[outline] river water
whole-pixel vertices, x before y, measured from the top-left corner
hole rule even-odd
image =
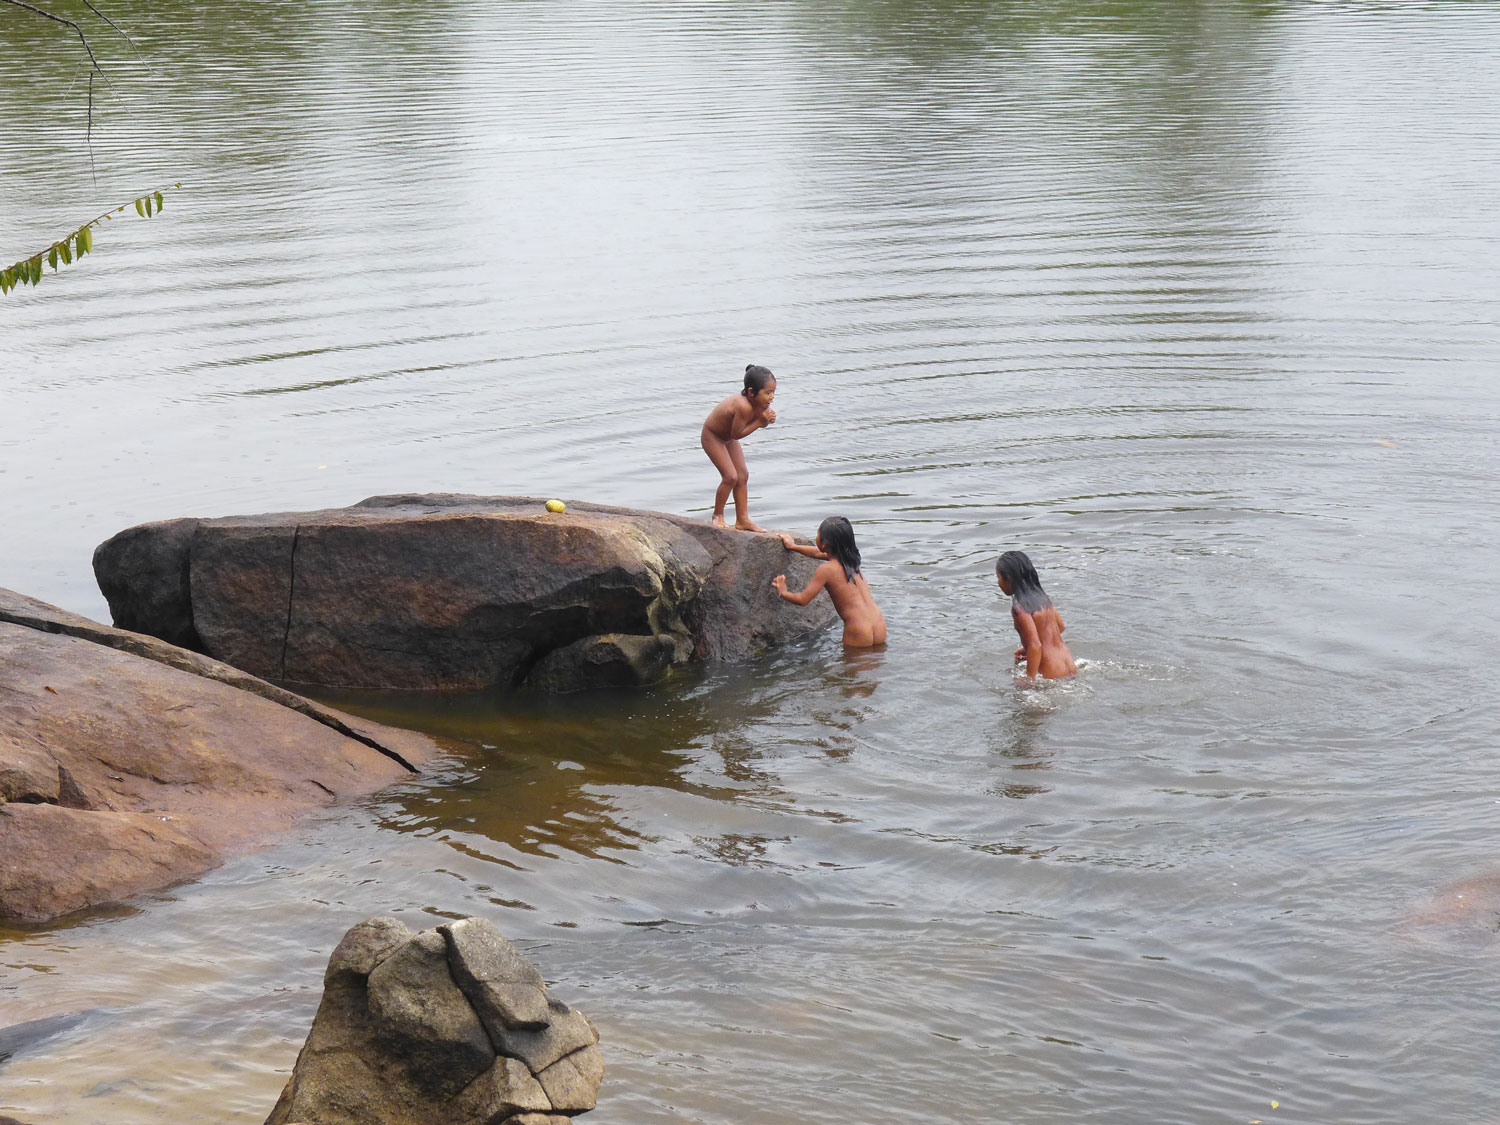
[[[139,191],[170,184],[161,216],[110,222],[85,263],[1,300],[0,583],[100,617],[88,554],[114,530],[151,518],[323,507],[395,490],[550,495],[706,515],[715,482],[696,429],[749,361],[777,370],[779,423],[746,442],[755,517],[806,534],[829,513],[852,518],[892,634],[886,653],[846,660],[834,632],[749,665],[694,673],[641,693],[356,705],[444,736],[453,756],[436,777],[335,811],[191,884],[55,927],[0,935],[0,1024],[87,1010],[73,1029],[0,1065],[0,1113],[61,1125],[261,1121],[306,1035],[326,955],[349,924],[388,911],[417,927],[469,912],[493,918],[601,1028],[608,1067],[597,1124],[827,1122],[1384,1122],[1493,1120],[1500,1093],[1500,793],[1495,762],[1500,362],[1500,3],[1080,1],[1028,4],[846,0],[268,3],[232,7],[131,1],[107,7],[141,52],[89,24],[112,85],[97,83],[90,150],[77,53],[62,31],[0,10],[6,263]],[[1017,686],[993,556],[1027,549],[1065,616],[1082,675],[1066,685]]]

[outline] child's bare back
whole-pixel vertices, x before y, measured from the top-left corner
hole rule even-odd
[[[848,648],[866,648],[884,644],[887,637],[886,622],[860,569],[861,559],[849,521],[841,517],[829,517],[819,528],[816,546],[811,547],[798,543],[785,533],[780,537],[788,550],[825,561],[816,570],[802,591],[788,592],[784,575],[775,576],[773,584],[781,598],[798,605],[807,605],[825,587],[844,624],[843,643]]]
[[[1023,644],[1016,654],[1018,660],[1024,659],[1027,664],[1027,675],[1033,677],[1039,675],[1047,679],[1067,678],[1077,673],[1077,666],[1061,635],[1065,625],[1058,611],[1052,607],[1029,613],[1013,606],[1012,617]]]
[[[846,577],[841,564],[833,559],[821,565],[815,573],[815,580],[821,576],[825,583],[830,597],[844,624],[843,642],[846,647],[869,647],[885,643],[887,631],[884,617],[876,603],[863,575],[858,573],[852,581]]]
[[[1066,626],[1041,584],[1031,559],[1022,551],[1005,551],[996,563],[997,580],[1002,592],[1012,597],[1011,616],[1022,645],[1015,651],[1015,661],[1025,661],[1027,678],[1059,679],[1075,675],[1078,669],[1061,635]]]

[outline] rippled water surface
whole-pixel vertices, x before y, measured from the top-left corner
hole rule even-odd
[[[834,512],[853,519],[893,638],[887,653],[846,660],[834,635],[638,694],[356,705],[445,736],[453,756],[438,776],[321,818],[189,885],[59,927],[0,938],[0,1024],[88,1010],[83,1023],[0,1065],[0,1112],[47,1124],[261,1121],[285,1079],[319,996],[321,966],[344,927],[376,911],[422,926],[464,912],[491,916],[601,1028],[609,1069],[595,1123],[1491,1121],[1500,1091],[1500,785],[1496,785],[1500,224],[1500,4],[1073,0],[1031,4],[867,1],[178,4],[109,4],[141,52],[89,24],[113,85],[96,84],[91,173],[76,52],[62,31],[0,7],[0,257],[10,262],[119,200],[177,180],[162,216],[109,223],[84,264],[0,300],[0,480],[6,508],[0,583],[102,617],[88,556],[114,530],[151,518],[319,507],[415,489],[553,495],[706,515],[714,483],[696,428],[751,360],[777,370],[779,423],[746,442],[755,517],[803,533]],[[1030,551],[1066,618],[1081,677],[1035,689],[1011,681],[1012,633],[990,569],[1008,547]]]

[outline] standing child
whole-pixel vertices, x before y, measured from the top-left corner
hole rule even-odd
[[[740,439],[776,421],[776,414],[771,405],[776,389],[776,380],[770,369],[752,364],[746,367],[743,391],[722,401],[709,414],[701,430],[701,444],[722,477],[716,493],[712,524],[717,527],[726,527],[724,514],[727,501],[732,492],[735,501],[737,529],[755,532],[766,530],[750,520],[748,513],[748,473],[740,444]]]
[[[814,573],[806,587],[800,593],[787,591],[785,575],[778,575],[773,580],[773,586],[782,598],[794,604],[806,606],[825,587],[844,624],[843,643],[848,648],[866,648],[885,643],[887,634],[886,623],[861,572],[861,558],[850,522],[845,517],[829,517],[818,528],[816,548],[798,544],[784,532],[781,537],[786,549],[814,558],[826,560]]]
[[[1038,674],[1047,679],[1061,679],[1077,674],[1077,666],[1061,636],[1065,626],[1060,614],[1042,587],[1037,572],[1025,552],[1011,550],[1000,555],[995,568],[1000,589],[1012,598],[1012,619],[1022,643],[1013,656],[1016,661],[1025,660],[1027,678],[1035,678]]]

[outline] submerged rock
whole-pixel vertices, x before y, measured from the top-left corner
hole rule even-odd
[[[776,537],[731,531],[665,514],[571,502],[564,513],[548,513],[541,500],[439,494],[375,497],[348,508],[312,512],[166,522],[133,527],[104,542],[94,554],[95,572],[116,622],[160,637],[195,638],[203,652],[271,681],[321,687],[420,690],[472,690],[530,682],[546,690],[650,681],[672,664],[694,660],[739,660],[825,626],[836,616],[827,598],[799,608],[777,597],[770,579],[783,572],[795,586],[811,575],[815,562],[785,549]]]
[[[70,1032],[100,1009],[92,1009],[86,1011],[74,1012],[28,1021],[6,1027],[0,1027],[0,1064],[7,1062],[11,1057],[41,1044],[55,1037]],[[0,1125],[11,1119],[0,1117]]]
[[[341,714],[199,654],[106,626],[9,591],[0,590],[0,919],[35,922],[186,879],[215,866],[231,848],[261,840],[302,813],[410,777],[434,747],[429,739]]]
[[[350,929],[330,959],[322,1002],[292,1074],[265,1125],[553,1125],[594,1107],[603,1072],[597,1032],[585,1017],[551,997],[536,969],[486,920],[468,918],[415,934],[393,918],[372,918]]]
[[[646,685],[660,679],[673,662],[678,646],[670,636],[633,636],[615,633],[588,637],[548,652],[532,668],[527,679],[530,684],[544,691],[567,692],[589,687]]]

